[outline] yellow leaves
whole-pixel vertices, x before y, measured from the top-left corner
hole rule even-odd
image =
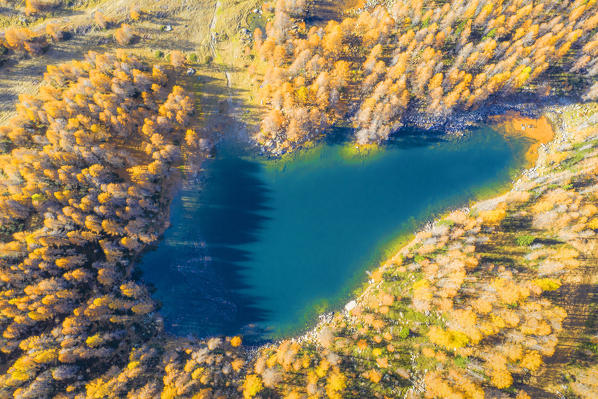
[[[18,49],[23,46],[26,41],[30,40],[36,36],[30,29],[24,28],[10,27],[5,30],[4,35],[5,42],[10,48],[14,49]]]
[[[469,310],[457,309],[452,312],[450,316],[450,323],[452,328],[457,331],[461,333],[466,335],[468,339],[475,343],[479,342],[482,338],[482,334],[480,332],[477,327],[477,316],[473,311]]]
[[[234,371],[239,372],[242,368],[244,366],[245,362],[243,359],[239,358],[234,360],[231,362],[231,367],[232,367]]]
[[[52,23],[48,23],[45,28],[46,33],[52,40],[56,42],[61,40],[63,36],[63,33],[61,28],[58,24]]]
[[[26,250],[26,246],[23,242],[14,240],[16,241],[10,241],[6,243],[0,243],[0,253],[5,253],[9,254],[13,256],[17,254]]]
[[[569,15],[569,22],[573,22],[576,21],[583,15],[587,5],[583,4],[573,10]]]
[[[428,86],[428,90],[431,91],[436,88],[441,86],[441,85],[443,81],[443,74],[441,73],[436,73],[430,80]]]
[[[529,79],[532,72],[532,68],[528,66],[524,66],[522,65],[518,67],[513,71],[513,75],[516,77],[513,79],[513,84],[515,88],[518,88],[523,86],[528,80]]]
[[[30,380],[33,376],[32,375],[22,371],[16,370],[10,374],[10,379],[18,382],[22,382]],[[8,383],[10,384],[8,385],[14,385],[12,384]]]
[[[349,62],[343,60],[335,62],[334,67],[333,76],[337,85],[342,86],[346,85],[350,77],[351,73],[351,66]]]
[[[521,359],[523,355],[523,349],[521,345],[519,344],[509,344],[511,345],[506,345],[504,348],[504,352],[507,358],[511,361],[516,361]]]
[[[392,306],[394,302],[395,299],[393,295],[388,293],[382,292],[378,295],[378,299],[379,298],[381,304],[384,306]]]
[[[311,364],[311,359],[309,355],[305,354],[304,354],[300,361],[301,361],[301,367],[305,369],[309,368]]]
[[[98,297],[93,300],[92,303],[94,307],[100,307],[109,306],[111,302],[111,300],[110,298],[106,296],[101,296],[103,297]]]
[[[525,392],[526,391],[520,390],[517,395],[516,398],[517,399],[533,399]]]
[[[27,144],[4,170],[10,176],[1,183],[12,194],[1,203],[12,208],[5,216],[31,217],[14,237],[16,242],[5,240],[0,245],[6,256],[11,249],[30,250],[22,259],[10,259],[0,273],[0,279],[9,286],[17,285],[16,270],[26,271],[18,283],[19,292],[5,298],[3,289],[0,302],[4,304],[1,314],[4,319],[2,352],[13,352],[22,339],[32,332],[41,331],[50,336],[52,345],[62,344],[62,349],[47,349],[49,344],[38,340],[26,350],[34,363],[75,362],[92,354],[107,339],[113,339],[108,330],[115,328],[125,331],[139,316],[153,310],[146,291],[134,300],[124,299],[112,291],[122,283],[123,271],[119,266],[126,249],[140,246],[137,238],[152,241],[153,226],[138,219],[129,223],[132,238],[122,236],[122,218],[137,207],[148,208],[159,204],[149,200],[163,187],[146,185],[142,189],[120,172],[125,167],[142,164],[146,158],[161,162],[154,171],[170,169],[168,157],[183,134],[186,126],[178,126],[178,122],[185,119],[192,105],[181,89],[174,87],[165,110],[173,115],[173,121],[163,121],[153,110],[161,105],[168,90],[151,93],[146,90],[153,78],[139,71],[148,69],[132,57],[89,53],[86,61],[49,66],[39,96],[21,96],[17,114],[9,125],[0,129],[0,137],[19,146]],[[151,120],[166,138],[147,154],[141,153],[149,145],[147,137],[137,137],[137,127]],[[107,259],[100,253],[95,254],[90,244],[99,240]],[[12,38],[31,39],[29,31],[14,31]],[[167,84],[167,75],[161,71],[155,73],[156,82]],[[136,288],[132,286],[123,289],[123,295],[136,297]],[[60,204],[47,209],[37,209],[46,201]],[[81,296],[83,287],[92,294],[88,299]],[[77,394],[82,395],[83,383],[77,383]],[[145,92],[139,93],[134,85],[143,85]],[[56,30],[56,25],[46,24],[48,30]],[[83,248],[79,255],[73,255],[79,246]],[[133,361],[127,368],[137,370]],[[108,320],[118,326],[104,325]],[[112,292],[99,298],[100,292]],[[243,367],[237,361],[232,367]],[[106,233],[117,236],[107,239]],[[102,326],[94,325],[101,318]],[[89,162],[78,162],[89,157]],[[98,283],[111,287],[107,290]],[[65,187],[75,187],[72,192]]]
[[[127,24],[122,24],[114,33],[114,37],[118,44],[123,45],[125,45],[130,44],[135,35],[133,30],[131,26]]]
[[[378,367],[383,368],[387,368],[389,365],[388,358],[386,357],[377,357],[376,359],[376,363]]]
[[[135,305],[130,309],[136,314],[147,314],[153,311],[154,309],[154,304],[149,301],[145,301]]]
[[[371,273],[370,277],[374,282],[378,282],[382,281],[383,275],[383,270],[379,269],[377,269]]]
[[[425,391],[424,396],[426,399],[439,398],[462,399],[484,399],[484,390],[465,375],[457,369],[451,368],[446,376],[446,371],[428,371],[424,377]]]
[[[519,285],[511,280],[508,280],[499,278],[492,281],[492,286],[496,291],[502,303],[509,305],[514,305],[523,300],[527,298],[530,294],[529,290],[526,286]]]
[[[186,145],[190,147],[194,147],[198,145],[199,143],[199,136],[195,130],[189,129],[188,129],[185,134],[185,141]]]
[[[267,358],[266,363],[266,364],[268,368],[272,368],[276,365],[278,358],[277,354],[273,354]]]
[[[494,369],[491,374],[490,379],[491,384],[500,389],[504,389],[509,387],[513,384],[513,379],[511,374],[508,370],[504,369]]]
[[[501,317],[495,314],[492,314],[491,317],[492,324],[498,329],[502,329],[506,327],[506,321]]]
[[[236,336],[231,339],[231,346],[235,347],[239,347],[242,343],[242,338],[240,336]]]
[[[500,389],[507,388],[513,384],[513,379],[511,374],[507,368],[507,359],[504,355],[497,353],[491,353],[487,356],[486,363],[487,366],[490,370],[490,380],[491,384]]]
[[[432,326],[427,334],[428,339],[433,343],[446,349],[453,350],[464,347],[469,343],[469,339],[466,334],[458,331],[450,330],[444,330],[437,326]]]
[[[294,360],[297,353],[299,349],[299,345],[295,342],[291,342],[290,340],[286,340],[280,344],[274,357],[277,363],[281,365],[287,371],[290,369],[291,365]]]
[[[482,46],[482,55],[485,59],[489,59],[492,57],[497,46],[497,42],[493,39],[490,38],[485,41],[481,44]]]
[[[429,281],[425,279],[422,279],[413,284],[413,290],[414,296],[423,297],[421,298],[431,299],[432,295],[430,291],[430,285]]]
[[[426,47],[423,51],[421,55],[423,61],[428,61],[432,59],[436,54],[436,50],[432,47]]]
[[[472,305],[475,311],[481,314],[487,314],[491,312],[493,308],[492,302],[486,299],[482,298],[479,298],[474,301],[473,301]]]
[[[522,37],[527,33],[527,29],[523,28],[525,27],[522,27],[518,28],[513,36],[513,40],[518,40]]]
[[[136,239],[128,237],[124,237],[119,240],[120,244],[124,247],[131,250],[134,250],[139,247],[139,243]]]
[[[69,281],[75,280],[76,281],[83,282],[88,281],[91,279],[91,275],[90,271],[84,268],[78,268],[62,275]],[[44,299],[47,298],[46,296]]]
[[[28,17],[29,16],[36,14],[40,12],[42,7],[42,4],[40,0],[25,0],[25,13]]]
[[[95,233],[100,233],[102,230],[102,225],[98,217],[92,215],[88,215],[85,219],[85,227],[91,231]]]
[[[130,17],[133,21],[137,21],[141,18],[142,14],[140,10],[138,8],[134,7],[130,9]]]
[[[475,14],[477,10],[479,4],[479,0],[473,0],[467,4],[468,6],[465,11],[462,15],[462,18],[465,20],[472,18]]]
[[[480,211],[479,216],[482,222],[487,225],[498,225],[506,216],[506,205],[507,204],[503,203],[496,208],[497,209]]]
[[[37,311],[31,311],[27,313],[27,316],[31,319],[37,321],[41,321],[50,319],[53,316],[50,314],[44,314]]]
[[[426,373],[424,378],[426,389],[424,394],[426,399],[439,398],[446,398],[463,399],[463,396],[455,392],[448,383],[444,380],[440,374],[440,372],[433,371]]]
[[[245,379],[243,386],[243,395],[245,399],[250,399],[254,397],[263,389],[262,381],[260,377],[254,374],[249,374]]]
[[[110,202],[112,198],[112,194],[108,192],[103,192],[98,195],[98,202],[101,204],[105,204]]]
[[[511,76],[511,72],[510,71],[506,71],[504,72],[498,73],[491,77],[489,85],[490,85],[492,89],[491,91],[496,91],[503,87],[506,82]]]
[[[368,344],[366,340],[364,339],[362,339],[357,342],[357,348],[361,350],[365,350],[368,346]]]
[[[559,279],[547,278],[542,278],[544,279],[539,279],[533,280],[533,284],[537,285],[542,291],[552,291],[556,290],[560,287],[562,283]]]
[[[373,328],[377,330],[381,330],[387,324],[381,319],[379,319],[368,313],[363,318],[364,322],[369,325]]]
[[[140,367],[140,362],[138,361],[132,361],[127,364],[127,369],[129,370],[133,370]]]
[[[303,86],[298,88],[295,91],[295,97],[298,103],[301,104],[307,104],[309,97],[309,90],[307,87]]]
[[[429,358],[434,358],[436,354],[436,352],[430,347],[423,347],[421,351],[422,355]]]
[[[160,399],[175,399],[177,396],[177,388],[174,386],[165,384],[165,385],[160,395]]]
[[[338,23],[334,21],[330,21],[326,27],[326,33],[322,39],[323,48],[327,53],[336,54],[342,50],[343,33],[341,27]]]
[[[378,384],[382,378],[383,376],[381,373],[376,370],[372,369],[364,373],[364,376],[369,379],[369,380],[375,384]]]
[[[170,63],[173,67],[177,68],[181,68],[185,66],[186,62],[187,62],[186,57],[181,51],[175,50],[170,53]]]
[[[546,321],[537,319],[536,317],[528,319],[520,328],[520,330],[523,334],[530,335],[534,335],[545,336],[549,335],[552,331],[551,327]]]
[[[104,341],[100,335],[99,333],[88,337],[85,342],[86,342],[86,345],[92,348],[96,348],[100,346],[101,346]]]
[[[333,371],[329,376],[327,380],[326,391],[329,398],[341,398],[339,392],[343,391],[346,386],[346,377],[339,371]]]
[[[201,367],[200,368],[196,368],[191,374],[191,378],[194,380],[197,380],[201,378],[205,370],[205,368]]]
[[[521,367],[526,368],[533,372],[539,369],[542,364],[542,358],[540,354],[536,351],[528,351],[522,359],[521,358],[520,365]]]
[[[327,373],[330,367],[331,366],[329,361],[325,358],[322,358],[318,366],[315,371],[316,375],[320,378],[323,378]]]
[[[128,297],[133,298],[137,298],[141,295],[142,291],[141,287],[135,283],[133,282],[127,282],[129,283],[122,284],[119,288],[122,294]]]

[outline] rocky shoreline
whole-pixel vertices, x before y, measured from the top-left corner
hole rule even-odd
[[[373,271],[363,292],[338,312],[321,315],[317,326],[301,336],[261,348],[260,355],[280,353],[280,347],[297,346],[297,356],[304,351],[316,357],[324,357],[335,352],[342,360],[335,366],[340,370],[361,370],[354,382],[372,395],[444,397],[439,391],[459,393],[466,381],[473,391],[492,397],[516,385],[518,398],[551,396],[565,391],[558,383],[566,367],[555,368],[551,365],[558,357],[567,360],[559,340],[573,328],[580,333],[580,327],[571,325],[573,316],[566,316],[573,305],[561,294],[581,283],[580,279],[596,278],[596,268],[591,261],[596,255],[596,171],[598,152],[598,103],[548,107],[541,113],[551,122],[555,135],[551,141],[540,145],[535,165],[523,172],[507,193],[452,212],[432,223],[378,269]],[[526,311],[513,317],[518,321],[495,321],[494,313],[506,320],[506,315],[524,308],[537,313],[536,319],[527,319]],[[395,351],[402,344],[407,345],[410,360],[399,367],[392,360],[402,363]],[[396,374],[411,386],[399,392],[389,382]],[[416,309],[416,322],[405,321],[406,308]],[[503,298],[499,287],[514,294],[516,298]],[[454,260],[462,257],[463,269],[455,268]],[[524,352],[518,356],[506,353],[500,348]],[[397,302],[408,305],[395,308]],[[453,255],[442,261],[446,253]],[[434,361],[423,363],[420,358]],[[526,339],[520,342],[522,332]]]

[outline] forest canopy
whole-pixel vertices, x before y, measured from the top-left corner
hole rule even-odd
[[[588,103],[544,110],[557,138],[541,146],[539,161],[506,195],[455,211],[416,234],[414,240],[369,275],[368,285],[345,308],[323,318],[318,326],[305,335],[256,347],[244,346],[242,337],[185,338],[168,335],[150,289],[140,279],[136,265],[144,250],[156,242],[168,226],[168,208],[182,168],[194,169],[207,155],[207,127],[195,128],[206,120],[190,91],[194,89],[217,102],[213,116],[219,120],[235,99],[229,71],[223,93],[205,93],[217,84],[196,75],[197,55],[154,49],[154,63],[121,50],[105,53],[89,52],[78,60],[48,66],[36,94],[21,94],[13,116],[0,130],[0,398],[286,398],[495,398],[529,399],[543,388],[545,361],[563,348],[562,333],[586,316],[585,303],[569,304],[567,296],[587,293],[578,289],[596,265],[598,142],[598,84],[598,1],[450,0],[347,1],[357,8],[343,9],[345,2],[306,0],[276,0],[253,10],[254,46],[245,51],[258,101],[264,108],[259,131],[253,137],[261,149],[274,156],[306,146],[329,133],[334,125],[354,126],[356,144],[381,143],[402,126],[443,127],[480,114],[489,106],[565,98]],[[7,59],[38,55],[64,38],[62,25],[48,23],[42,29],[33,25],[74,2],[0,0],[35,22],[6,28],[0,39],[0,55]],[[124,7],[124,13],[95,9],[77,29],[101,32],[99,43],[134,47],[151,35],[150,15],[161,24],[165,14]],[[591,399],[596,391],[596,333],[588,325],[587,340],[577,349],[590,360],[567,376],[556,370],[569,394]],[[205,67],[222,74],[222,59],[214,56]],[[218,40],[237,40],[213,34],[210,44],[215,56]],[[175,24],[156,28],[155,35],[183,28]]]
[[[90,53],[82,60],[48,67],[38,95],[22,95],[17,106],[17,114],[7,125],[0,127],[0,224],[0,330],[0,362],[8,366],[0,377],[0,397],[33,398],[71,396],[100,398],[109,394],[119,396],[141,389],[140,397],[154,397],[156,386],[144,387],[147,377],[132,385],[127,382],[138,378],[146,362],[150,371],[163,361],[162,374],[167,375],[173,366],[165,367],[176,360],[176,350],[163,356],[165,349],[151,347],[162,332],[161,321],[154,312],[157,308],[146,287],[133,281],[134,260],[143,248],[156,240],[166,226],[165,209],[169,202],[172,177],[187,156],[199,153],[197,133],[186,128],[195,109],[193,101],[181,87],[172,85],[173,71],[163,66],[148,66],[136,58],[119,51],[117,55]],[[222,346],[219,339],[211,347]]]
[[[255,33],[255,60],[252,66],[255,76],[258,102],[267,107],[256,140],[274,154],[280,154],[326,134],[329,127],[347,120],[356,129],[355,138],[358,144],[376,143],[387,139],[390,134],[406,124],[427,128],[445,125],[456,114],[470,113],[498,100],[518,102],[514,95],[526,94],[535,99],[568,95],[587,100],[595,99],[598,93],[598,31],[598,4],[595,0],[567,2],[517,0],[483,1],[423,1],[399,0],[367,9],[341,19],[307,25],[302,18],[314,7],[314,2],[280,0],[275,3],[272,20],[266,27],[265,37],[259,28]]]

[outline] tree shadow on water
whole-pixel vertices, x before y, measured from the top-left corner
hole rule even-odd
[[[252,254],[242,247],[259,240],[261,231],[268,218],[269,191],[260,178],[261,167],[259,163],[233,157],[229,158],[224,157],[212,161],[207,168],[201,185],[191,184],[180,192],[171,204],[171,225],[156,250],[145,255],[141,266],[144,280],[154,285],[156,290],[153,296],[162,303],[161,314],[164,318],[166,331],[181,336],[192,335],[198,337],[243,334],[247,343],[258,343],[264,340],[265,331],[260,330],[255,324],[265,320],[269,313],[258,305],[260,297],[247,293],[252,289],[245,281],[244,275],[248,272],[246,264],[252,259]]]
[[[411,149],[415,148],[426,147],[447,141],[446,134],[441,131],[430,131],[418,129],[406,128],[398,131],[391,135],[387,143],[389,147],[404,149]]]
[[[414,128],[403,128],[391,134],[387,141],[382,142],[382,146],[390,148],[410,149],[420,147],[425,147],[447,141],[446,133],[440,130],[426,130]],[[324,138],[324,142],[329,145],[338,144],[346,144],[355,142],[355,131],[353,128],[340,127],[332,129],[334,130]]]

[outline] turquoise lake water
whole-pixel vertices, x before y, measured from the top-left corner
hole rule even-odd
[[[473,130],[463,138],[447,140],[442,136],[413,131],[400,133],[380,151],[368,156],[347,157],[347,144],[335,139],[284,163],[264,160],[243,154],[242,150],[223,143],[214,159],[207,162],[200,182],[188,182],[180,189],[171,206],[171,226],[157,247],[144,255],[140,265],[143,280],[155,287],[154,298],[163,304],[161,311],[167,331],[184,336],[196,336],[244,334],[249,342],[301,332],[313,324],[318,311],[339,309],[348,299],[352,291],[367,279],[366,270],[371,269],[380,261],[384,250],[400,234],[411,232],[448,209],[465,205],[480,194],[507,184],[523,165],[527,143],[521,138],[507,138],[489,128]]]

